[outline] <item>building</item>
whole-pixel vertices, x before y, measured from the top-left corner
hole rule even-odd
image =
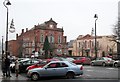
[[[48,36],[49,44],[50,42],[50,49],[49,54],[54,55],[59,55],[68,54],[67,39],[67,38],[68,37],[64,36],[64,32],[63,28],[59,28],[57,27],[57,23],[51,18],[50,20],[43,23],[42,24],[34,25],[34,27],[29,30],[28,29],[27,27],[25,32],[23,28],[22,31],[20,35],[16,34],[16,41],[14,41],[14,44],[10,46],[9,45],[9,50],[11,46],[12,47],[16,48],[16,53],[13,48],[12,50],[11,48],[10,52],[14,55],[19,56],[26,56],[30,57],[33,53],[38,52],[39,54],[39,56],[44,55],[43,45],[45,40],[45,37]],[[10,40],[9,43],[10,44],[12,44]]]
[[[84,56],[91,57],[95,57],[95,44],[94,39],[95,37],[91,35],[87,34],[88,35],[83,36],[85,35],[79,35],[78,38],[71,42],[74,42],[72,43],[72,47],[68,48],[69,51],[68,52],[72,53],[73,56]],[[115,46],[117,46],[116,42],[112,41],[113,40],[113,36],[97,36],[97,57],[100,57],[104,55],[104,56],[111,55],[115,54],[117,51],[117,47]]]

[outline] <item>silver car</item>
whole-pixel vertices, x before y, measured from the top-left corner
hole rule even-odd
[[[117,61],[114,61],[113,65],[115,66],[113,67],[120,67],[120,60],[115,60]]]
[[[41,77],[45,77],[58,76],[65,76],[67,78],[74,78],[74,77],[79,75],[83,75],[83,66],[81,65],[77,65],[71,62],[67,61],[52,61],[50,62],[42,68],[38,68],[32,69],[28,71],[27,76],[33,80],[37,80]]]
[[[112,66],[114,62],[115,61],[110,58],[106,57],[100,57],[102,58],[98,58],[95,60],[91,61],[91,65],[93,66],[96,65],[100,65],[105,67],[106,66]]]

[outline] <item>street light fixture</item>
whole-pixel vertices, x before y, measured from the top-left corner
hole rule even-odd
[[[96,22],[98,18],[97,14],[94,15],[95,21],[95,60],[97,57],[97,44],[96,31]]]
[[[8,53],[8,7],[7,6],[11,5],[10,1],[9,0],[5,0],[3,3],[4,7],[5,6],[7,10],[7,17],[6,30],[6,46],[5,44],[6,48],[5,46],[6,57],[7,59]]]

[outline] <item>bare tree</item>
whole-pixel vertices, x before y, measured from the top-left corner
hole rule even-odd
[[[113,34],[114,32],[113,42],[114,40],[117,44],[117,55],[119,60],[120,58],[120,18],[118,18],[117,24],[114,25]]]

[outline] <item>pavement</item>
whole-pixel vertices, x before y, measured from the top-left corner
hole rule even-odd
[[[4,80],[13,80],[11,81],[16,80],[27,80],[28,78],[20,74],[19,74],[17,78],[15,75],[15,73],[11,73],[11,77],[4,77],[1,69],[1,62],[0,65],[0,82],[2,82]]]

